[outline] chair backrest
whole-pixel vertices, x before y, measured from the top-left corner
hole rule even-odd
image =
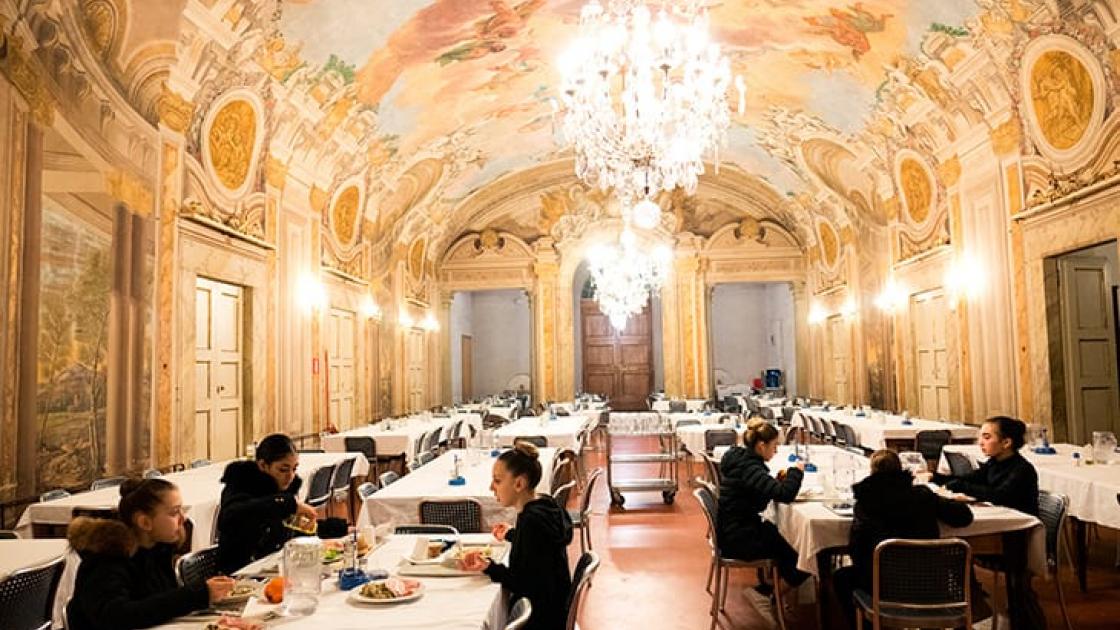
[[[970,474],[974,470],[971,459],[966,454],[950,451],[942,451],[949,465],[952,476],[959,477]]]
[[[676,422],[676,427],[679,428],[687,426],[702,425],[701,421],[698,419],[683,419]]]
[[[198,468],[210,465],[210,460],[206,459],[196,459],[190,463],[190,468],[195,469],[193,468]]]
[[[349,437],[344,437],[344,449],[348,452],[359,452],[371,461],[376,459],[376,445],[375,441],[372,437],[364,436],[353,436]]]
[[[425,446],[425,450],[432,452],[436,451],[439,447],[442,430],[437,428],[432,430],[428,435]]]
[[[708,523],[709,530],[713,535],[713,545],[715,545],[715,540],[714,533],[718,531],[717,525],[718,521],[718,503],[715,495],[704,485],[693,490],[693,494],[699,503]]]
[[[325,502],[329,497],[331,489],[331,482],[336,466],[324,466],[315,470],[310,479],[306,499],[306,503],[313,506],[318,506]]]
[[[967,607],[970,602],[970,574],[972,554],[968,543],[958,538],[929,540],[889,539],[877,544],[873,559],[873,605],[876,611],[883,605],[916,610],[933,607]]]
[[[785,431],[783,442],[785,444],[791,444],[795,442],[801,429],[801,427],[790,425]]]
[[[788,406],[782,406],[782,424],[789,424],[792,422],[792,418],[796,410],[793,406]]]
[[[576,481],[576,467],[575,460],[571,458],[556,459],[550,477],[550,494],[554,495],[561,485]]]
[[[65,498],[71,496],[67,490],[63,489],[55,489],[42,493],[39,498],[40,502],[45,502]]]
[[[862,452],[862,448],[860,440],[854,429],[850,425],[844,424],[839,424],[837,425],[844,433],[846,445],[849,449],[858,450]]]
[[[761,406],[759,412],[761,417],[769,421],[774,421],[776,419],[773,408],[769,406]]]
[[[732,446],[736,444],[738,440],[738,433],[733,429],[710,429],[705,431],[704,438],[705,452],[711,452],[714,447],[723,445]]]
[[[176,567],[178,579],[183,585],[190,586],[202,584],[208,579],[218,574],[217,560],[218,556],[218,546],[213,546],[183,555],[179,560]]]
[[[518,418],[533,417],[537,415],[533,409],[529,408],[525,408],[517,411],[515,414]]]
[[[19,535],[15,531],[11,530],[0,530],[0,540],[5,540],[20,539]]]
[[[718,489],[722,482],[722,476],[720,468],[720,462],[713,457],[706,454],[704,456],[705,465],[711,482]],[[712,494],[719,495],[718,490]]]
[[[419,516],[421,524],[434,524],[447,525],[453,527],[462,533],[482,533],[482,512],[481,505],[477,500],[469,499],[462,499],[458,500],[424,500],[419,503]]]
[[[416,441],[413,447],[413,460],[419,460],[420,455],[426,450],[428,439],[430,432],[424,432]]]
[[[670,400],[668,403],[669,412],[674,413],[687,412],[687,405],[686,401],[680,400]]]
[[[356,462],[356,458],[348,458],[338,463],[335,468],[332,478],[331,487],[332,490],[339,491],[349,487],[353,469]]]
[[[424,451],[418,456],[417,461],[417,466],[421,466],[425,465],[429,463],[435,459],[435,454],[431,451]]]
[[[393,471],[388,471],[379,475],[379,482],[382,488],[389,486],[400,478],[400,476],[397,472]]]
[[[576,487],[576,482],[573,480],[565,483],[555,488],[551,494],[558,506],[563,509],[566,509],[569,501],[572,490]]]
[[[572,588],[569,603],[566,630],[575,630],[581,605],[593,577],[600,565],[599,555],[592,551],[588,551],[581,555],[573,573]]]
[[[948,430],[923,430],[916,433],[915,440],[915,445],[914,449],[922,454],[927,460],[934,461],[939,460],[944,445],[948,444],[951,439],[951,432]]]
[[[453,526],[434,524],[404,524],[395,526],[394,531],[395,534],[409,535],[442,535],[444,534],[458,536],[460,532]]]
[[[482,425],[484,429],[496,429],[501,427],[508,423],[507,419],[499,415],[487,413],[483,418]],[[543,409],[539,412],[543,414]]]
[[[830,422],[833,432],[835,443],[841,446],[849,446],[848,437],[846,430],[847,425],[843,423],[832,421]]]
[[[590,513],[590,504],[595,485],[603,472],[603,468],[596,468],[588,475],[585,487],[580,498],[580,505],[581,523],[586,523]]]
[[[297,450],[300,453],[326,453],[325,449],[319,448],[302,448]]]
[[[60,556],[41,565],[15,571],[0,581],[0,628],[11,629],[34,629],[51,628],[54,595],[65,564],[65,556]]]
[[[527,597],[521,597],[515,601],[509,612],[509,619],[504,630],[520,630],[527,624],[532,612],[532,607],[530,601]]]
[[[94,480],[90,487],[90,491],[120,486],[128,478],[124,476],[114,476]]]
[[[521,441],[530,443],[539,448],[546,447],[548,446],[548,442],[547,437],[538,435],[529,435],[525,436],[518,436],[512,441],[515,443]]]
[[[1058,555],[1063,526],[1068,508],[1069,500],[1067,496],[1060,494],[1054,494],[1040,489],[1038,499],[1038,516],[1046,531],[1046,549],[1048,564],[1052,569],[1057,569],[1059,560]]]
[[[369,498],[371,496],[377,491],[377,486],[371,482],[364,482],[359,485],[357,491],[359,496],[363,499]]]
[[[714,496],[718,497],[718,488],[708,479],[697,475],[693,480],[696,485],[705,489]]]
[[[92,507],[81,506],[75,507],[71,510],[71,518],[86,517],[91,518],[115,520],[119,518],[119,513],[116,507]]]
[[[143,478],[146,479],[158,478],[163,476],[163,474],[160,470],[153,468],[143,471]]]

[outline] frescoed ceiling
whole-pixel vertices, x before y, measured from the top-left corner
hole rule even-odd
[[[247,9],[232,5],[224,18],[233,23],[249,13],[259,28],[244,30],[254,58],[288,93],[305,92],[321,111],[316,137],[306,136],[305,148],[343,132],[357,138],[371,169],[365,216],[394,241],[403,225],[453,224],[448,214],[481,189],[514,173],[571,157],[558,134],[554,111],[559,79],[555,61],[577,34],[578,13],[587,0],[283,0],[259,2]],[[889,159],[872,147],[878,139],[914,135],[899,119],[913,93],[946,109],[956,105],[941,76],[977,47],[977,40],[1013,29],[1042,5],[1039,0],[708,0],[712,35],[746,84],[746,111],[734,115],[726,146],[718,154],[722,168],[737,170],[770,186],[775,194],[803,208],[814,206],[813,196],[825,189],[876,225],[887,221],[883,202],[892,195]],[[131,22],[166,21],[166,15],[134,0],[82,0],[88,7],[103,3],[128,4]],[[135,34],[155,31],[131,27],[116,65],[129,66],[126,51],[140,49]]]

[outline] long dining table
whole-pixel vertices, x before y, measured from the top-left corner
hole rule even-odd
[[[500,505],[490,489],[494,458],[489,449],[451,449],[434,460],[374,493],[364,500],[357,521],[360,527],[390,523],[398,525],[420,522],[419,506],[422,501],[473,499],[481,504],[483,525],[485,529],[499,522],[513,523],[517,511]],[[542,468],[542,476],[536,491],[547,493],[550,487],[552,463],[558,449],[548,447],[539,449],[539,458]],[[450,485],[450,480],[455,458],[459,458],[459,472],[465,482],[461,485]]]
[[[312,613],[302,616],[282,616],[267,625],[292,630],[366,630],[370,628],[388,628],[406,630],[501,630],[507,623],[507,598],[499,585],[482,575],[418,578],[422,585],[422,595],[411,601],[373,605],[352,601],[350,593],[339,589],[336,574],[323,579],[317,605]],[[384,569],[395,576],[403,558],[411,553],[421,535],[391,535],[388,540],[376,547],[362,562],[362,569]],[[242,612],[242,617],[251,620],[266,620],[281,612],[284,604],[269,604],[252,597]],[[156,627],[163,630],[199,630],[205,626],[205,620],[187,616]],[[494,539],[488,534],[462,535],[462,540],[467,543],[491,543]],[[275,557],[269,557],[260,563],[275,566],[279,560]]]
[[[411,457],[416,451],[416,442],[424,435],[437,430],[441,432],[441,440],[450,437],[447,433],[461,420],[465,426],[472,426],[477,430],[481,428],[482,414],[474,412],[458,412],[443,416],[413,416],[406,418],[391,420],[382,420],[376,423],[325,436],[322,439],[323,449],[328,452],[346,452],[345,441],[347,437],[369,437],[375,440],[377,454],[393,456],[406,455]]]
[[[578,451],[580,447],[579,436],[586,429],[596,424],[589,416],[578,415],[558,416],[554,419],[547,416],[542,416],[521,418],[501,427],[493,432],[498,441],[500,446],[507,447],[512,445],[516,438],[530,436],[540,436],[546,439],[550,447],[566,448]]]
[[[221,477],[228,462],[218,462],[207,465],[168,474],[162,477],[178,486],[186,515],[192,524],[191,548],[200,549],[211,546],[222,489]],[[65,498],[31,504],[21,517],[15,530],[22,536],[45,537],[46,530],[63,529],[70,521],[76,508],[103,509],[116,509],[120,498],[119,486],[73,494]],[[365,458],[345,453],[300,453],[299,474],[304,480],[300,492],[300,499],[306,495],[311,474],[321,467],[334,466],[346,459],[356,459],[350,477],[366,477],[370,468]]]
[[[948,430],[952,440],[958,442],[976,440],[979,428],[969,425],[909,417],[879,411],[845,410],[826,410],[809,408],[796,411],[791,420],[792,425],[808,429],[812,429],[805,416],[827,419],[835,423],[846,424],[853,429],[862,447],[873,450],[892,448],[899,450],[911,450],[918,432],[930,430]]]

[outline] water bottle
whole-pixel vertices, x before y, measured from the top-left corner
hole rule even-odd
[[[358,565],[357,542],[357,532],[353,531],[345,538],[344,545],[344,550],[345,566],[352,570],[357,569]]]

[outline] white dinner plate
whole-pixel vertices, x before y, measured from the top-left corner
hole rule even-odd
[[[413,601],[418,599],[424,594],[425,588],[422,582],[414,593],[410,595],[388,599],[377,599],[364,596],[361,592],[361,586],[355,588],[349,592],[348,599],[355,603],[376,605],[395,604]],[[375,581],[371,583],[384,582],[382,581]]]

